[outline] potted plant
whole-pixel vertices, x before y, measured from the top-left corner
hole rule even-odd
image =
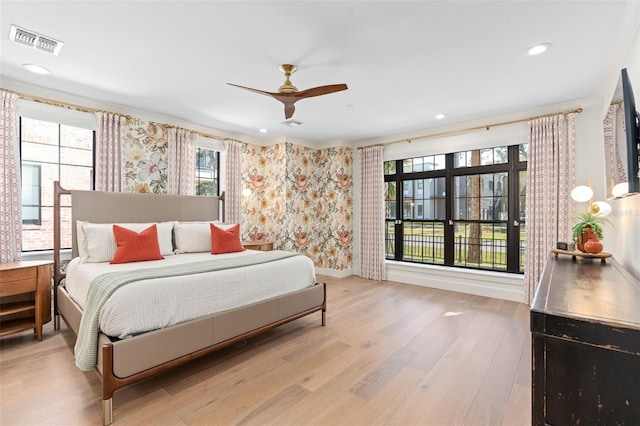
[[[603,231],[602,226],[604,225],[611,226],[611,222],[604,216],[587,211],[587,212],[580,213],[575,216],[577,220],[572,229],[573,237],[573,241],[576,243],[579,250],[584,251],[584,244],[588,239],[590,233],[596,234],[599,239],[603,239]]]

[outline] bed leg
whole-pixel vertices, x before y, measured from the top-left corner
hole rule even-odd
[[[112,424],[113,420],[113,415],[112,398],[110,398],[106,400],[102,400],[103,416],[103,425],[107,426],[108,425]]]
[[[326,311],[323,310],[322,313],[322,320],[321,324],[322,326],[326,326]]]
[[[54,330],[59,330],[60,328],[60,316],[59,314],[55,314],[54,317]]]

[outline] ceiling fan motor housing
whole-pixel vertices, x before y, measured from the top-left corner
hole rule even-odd
[[[283,85],[278,88],[278,93],[293,93],[298,91],[297,87],[292,84],[289,78],[296,70],[296,66],[289,64],[282,64],[279,68],[280,71],[284,73],[286,79]]]

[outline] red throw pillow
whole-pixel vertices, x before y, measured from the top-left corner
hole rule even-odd
[[[139,233],[123,227],[113,224],[113,230],[114,236],[117,244],[117,248],[113,258],[109,263],[116,264],[143,261],[164,259],[160,251],[157,234],[157,228],[155,224]]]
[[[214,224],[210,223],[212,249],[211,254],[219,254],[237,252],[245,251],[240,239],[240,232],[239,223],[226,230],[216,227]]]

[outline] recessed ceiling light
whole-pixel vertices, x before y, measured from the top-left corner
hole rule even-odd
[[[37,74],[46,75],[50,74],[49,70],[43,67],[37,65],[31,64],[23,64],[23,67],[28,70],[32,72]]]
[[[264,128],[260,128],[259,131],[261,133],[267,133],[268,131],[268,129]]]
[[[304,123],[294,120],[295,119],[290,119],[280,123],[282,124],[289,127],[296,127],[301,125]]]
[[[531,56],[539,55],[539,54],[543,53],[548,50],[551,46],[551,44],[547,43],[541,43],[543,44],[539,44],[529,47],[526,51],[526,53]]]
[[[441,113],[440,113],[436,115],[435,114],[435,119],[440,120],[446,117],[446,115]]]

